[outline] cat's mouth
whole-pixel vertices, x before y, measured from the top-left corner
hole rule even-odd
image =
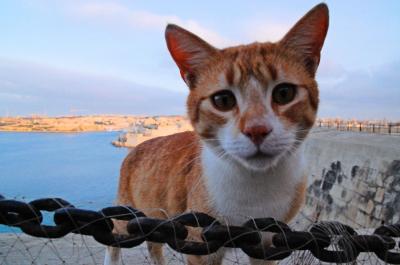
[[[276,156],[276,154],[263,152],[260,150],[257,151],[257,152],[250,156],[246,157],[246,159],[253,160],[258,160],[272,158]]]
[[[224,141],[220,147],[222,151],[216,150],[217,155],[221,153],[228,155],[223,157],[228,159],[232,159],[247,168],[259,170],[268,168],[274,166],[282,157],[286,152],[288,145],[287,143],[275,143],[272,147],[271,144],[266,143],[265,146],[244,145],[234,144],[224,146]]]
[[[238,155],[236,159],[242,164],[247,167],[251,169],[258,170],[262,170],[270,167],[274,165],[279,157],[280,152],[264,152],[260,150],[258,150],[258,151],[251,155],[247,156],[243,156],[241,157],[239,156]]]

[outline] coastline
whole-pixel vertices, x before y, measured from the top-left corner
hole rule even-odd
[[[148,125],[156,124],[159,126],[165,126],[187,121],[184,116],[172,115],[155,116],[133,115],[89,115],[87,116],[74,116],[52,117],[41,116],[23,117],[0,117],[0,132],[10,132],[14,133],[18,132],[49,133],[70,133],[93,132],[115,132],[127,130],[133,125],[137,123],[142,123]]]
[[[94,133],[99,132],[97,133],[104,132],[119,132],[123,131],[122,129],[108,130],[94,130],[76,131],[54,131],[56,130],[50,131],[43,131],[37,130],[33,131],[25,130],[1,130],[0,128],[0,133],[45,133],[56,134],[60,133],[61,134],[70,134],[89,133]]]

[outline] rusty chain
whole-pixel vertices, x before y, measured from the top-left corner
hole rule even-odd
[[[352,227],[336,222],[321,222],[313,224],[308,231],[294,231],[286,224],[271,218],[262,218],[250,219],[241,226],[230,226],[222,224],[216,219],[204,213],[192,212],[179,215],[169,219],[158,219],[148,217],[140,211],[128,206],[115,206],[104,208],[99,211],[88,210],[76,208],[68,202],[59,198],[47,198],[35,200],[28,203],[16,200],[6,199],[0,195],[0,224],[19,228],[26,234],[37,237],[52,238],[59,238],[72,233],[92,236],[98,242],[105,245],[123,248],[131,248],[148,241],[168,244],[174,250],[184,254],[201,255],[207,255],[215,252],[222,247],[235,248],[240,248],[249,256],[257,259],[272,260],[280,260],[289,256],[295,251],[310,251],[314,257],[324,262],[337,263],[343,263],[355,261],[361,252],[373,252],[383,261],[393,264],[400,264],[400,254],[393,249],[400,247],[394,238],[400,237],[400,224],[379,226],[371,235],[359,235]],[[112,219],[127,221],[127,227],[128,234],[117,234],[113,232],[114,225]],[[188,227],[198,227],[202,229],[201,237],[202,241],[194,241],[188,240]],[[261,241],[261,232],[273,232],[272,246],[262,246]],[[53,212],[54,225],[44,225],[42,211]],[[332,250],[334,244],[336,248]]]

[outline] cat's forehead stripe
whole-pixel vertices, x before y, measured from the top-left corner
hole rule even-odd
[[[235,78],[235,73],[234,66],[232,65],[230,65],[226,71],[225,73],[225,77],[228,85],[231,86],[235,85],[234,84]]]
[[[267,88],[269,81],[277,81],[279,71],[278,71],[276,66],[271,63],[265,62],[259,58],[244,58],[236,57],[234,62],[229,62],[224,72],[224,76],[227,84],[231,86],[245,87],[251,77],[254,77]]]
[[[276,81],[278,76],[278,73],[276,68],[270,63],[268,63],[267,66],[270,76],[273,81]]]
[[[265,65],[258,61],[256,61],[253,66],[253,74],[256,79],[266,87],[268,86],[268,82],[270,81],[269,74]]]

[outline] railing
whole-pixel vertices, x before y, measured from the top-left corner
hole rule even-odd
[[[398,248],[398,244],[394,238],[400,237],[400,224],[379,226],[372,234],[359,235],[352,227],[336,222],[322,222],[314,223],[308,231],[294,231],[286,224],[271,218],[262,218],[250,219],[241,226],[229,226],[204,213],[186,213],[167,219],[159,219],[147,217],[143,212],[128,206],[117,206],[104,208],[99,211],[95,211],[75,208],[72,204],[62,199],[56,198],[47,198],[32,201],[28,203],[20,201],[6,199],[0,195],[0,224],[8,226],[18,227],[25,233],[36,237],[51,238],[60,238],[70,233],[74,233],[91,236],[101,244],[123,248],[131,248],[137,246],[146,241],[168,244],[173,249],[181,253],[195,255],[208,255],[217,251],[222,247],[242,249],[249,256],[257,259],[270,260],[281,260],[289,256],[295,251],[309,251],[315,257],[323,262],[338,263],[355,262],[362,251],[375,253],[378,258],[387,263],[400,264],[400,253],[393,250]],[[114,225],[112,220],[122,220],[127,222],[126,228],[129,234],[117,234],[113,232]],[[189,233],[187,227],[197,227],[202,229],[201,240],[193,241],[187,239]],[[54,212],[54,225],[46,225],[42,223],[43,219],[42,211]],[[272,241],[273,245],[267,246],[261,244],[261,235],[264,231],[273,233]]]
[[[378,123],[356,122],[334,121],[327,121],[317,120],[316,127],[335,129],[341,131],[365,132],[372,133],[383,134],[396,135],[400,135],[400,123]]]

